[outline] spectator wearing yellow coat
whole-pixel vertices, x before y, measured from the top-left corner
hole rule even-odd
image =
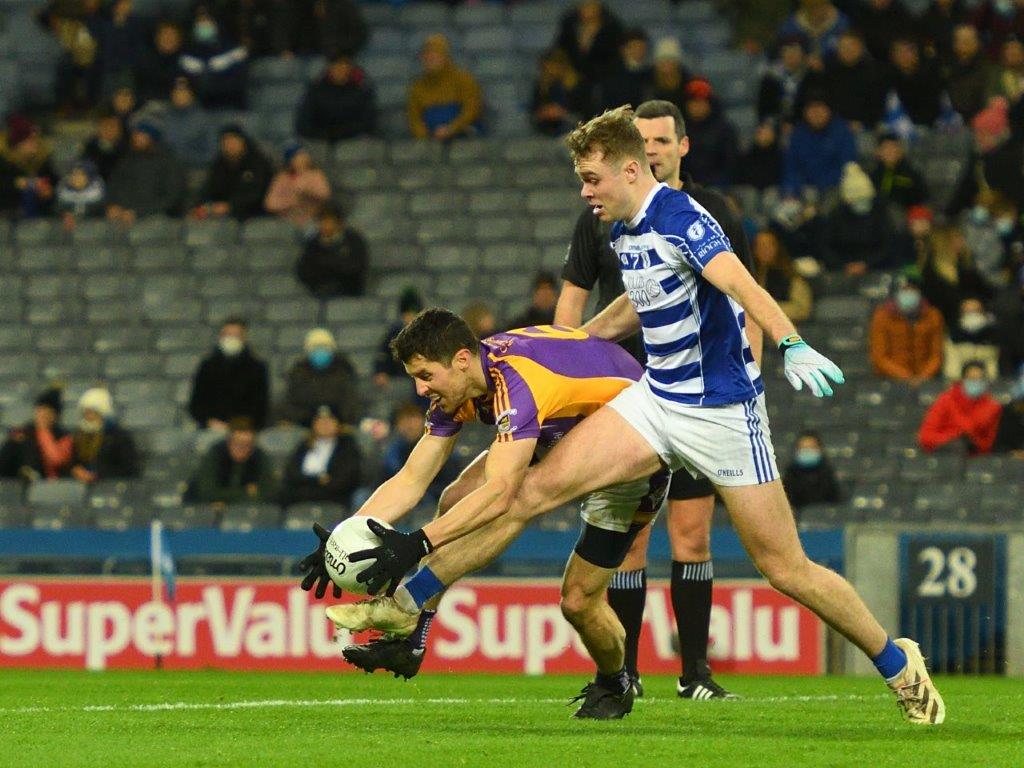
[[[472,134],[477,130],[482,110],[482,96],[479,84],[472,74],[454,64],[451,59],[449,43],[443,34],[433,34],[425,40],[420,55],[423,72],[410,88],[407,112],[411,133],[417,138],[432,138],[442,142],[461,135]]]

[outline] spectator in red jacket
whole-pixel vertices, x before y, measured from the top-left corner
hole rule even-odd
[[[986,374],[984,364],[979,361],[971,361],[964,364],[961,380],[940,395],[925,415],[919,433],[919,442],[925,450],[931,452],[958,441],[965,443],[970,454],[977,455],[991,452],[996,437],[1003,407],[987,393],[989,383]]]

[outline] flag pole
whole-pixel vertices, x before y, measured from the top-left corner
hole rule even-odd
[[[163,555],[162,548],[162,522],[158,519],[153,519],[150,525],[150,548],[151,570],[151,599],[154,603],[163,604],[163,589],[162,564]],[[154,669],[162,669],[162,655],[158,652],[154,657]]]

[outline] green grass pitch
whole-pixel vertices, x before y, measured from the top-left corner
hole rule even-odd
[[[937,680],[947,702],[947,723],[934,729],[903,723],[890,696],[877,679],[831,678],[722,678],[723,682],[745,697],[741,701],[694,703],[675,698],[672,678],[646,678],[647,695],[624,722],[572,722],[566,702],[585,681],[579,677],[539,678],[428,674],[406,683],[384,675],[202,672],[152,672],[4,671],[0,673],[0,765],[24,768],[39,766],[269,766],[353,768],[440,766],[532,767],[597,766],[816,766],[901,766],[1024,766],[1024,682],[997,678],[946,678]]]

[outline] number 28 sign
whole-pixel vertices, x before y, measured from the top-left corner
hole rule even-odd
[[[994,600],[995,586],[995,543],[993,537],[977,536],[932,536],[918,537],[914,536],[907,543],[904,587],[908,597],[915,601],[928,601],[986,603]]]

